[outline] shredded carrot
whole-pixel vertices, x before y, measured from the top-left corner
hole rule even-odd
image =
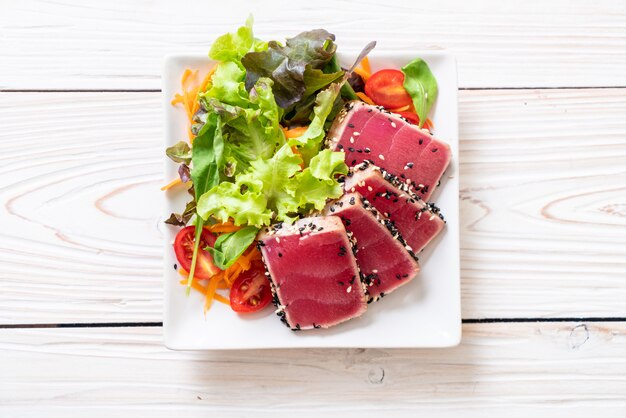
[[[227,298],[216,292],[214,295],[214,299],[220,302],[229,306],[230,306],[230,300]]]
[[[362,81],[366,81],[370,78],[371,74],[363,69],[359,67],[356,67],[353,71],[360,76],[364,80]]]
[[[397,108],[391,109],[389,109],[390,112],[394,112],[395,113],[409,111],[411,107],[411,105],[405,105],[405,106]]]
[[[220,272],[209,279],[209,283],[205,295],[204,311],[205,315],[210,308],[220,281],[223,279],[222,272]]]
[[[286,138],[290,139],[292,138],[296,138],[301,136],[305,133],[308,128],[308,126],[300,126],[302,127],[288,128],[282,127],[284,128],[282,128]]]
[[[228,233],[240,230],[243,227],[239,226],[235,226],[232,222],[227,222],[225,223],[212,225],[205,228],[214,233]]]
[[[367,56],[365,57],[364,57],[360,64],[360,65],[366,72],[371,74],[371,67],[369,62],[369,58]]]
[[[367,103],[371,105],[373,105],[375,104],[365,93],[361,92],[356,92],[356,95],[362,100]]]
[[[211,81],[212,77],[218,65],[214,65],[200,83],[197,79],[198,70],[194,70],[186,69],[181,78],[181,82],[182,94],[176,94],[171,102],[172,105],[176,105],[181,104],[186,113],[189,121],[188,135],[191,142],[193,140],[194,136],[190,128],[193,121],[193,116],[199,109],[198,93],[206,91]]]
[[[176,178],[166,185],[161,187],[161,190],[164,191],[169,190],[169,189],[178,185],[183,184],[182,180],[180,178]]]

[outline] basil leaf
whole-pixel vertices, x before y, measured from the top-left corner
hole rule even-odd
[[[257,234],[259,229],[253,226],[248,226],[237,231],[221,235],[217,239],[213,248],[209,247],[206,249],[211,253],[214,262],[217,267],[223,270],[231,266],[253,242]]]
[[[166,154],[169,158],[175,162],[179,163],[190,164],[192,157],[191,149],[188,143],[184,141],[180,141],[173,146],[166,148]]]
[[[430,70],[427,64],[424,60],[417,58],[402,68],[405,77],[404,82],[404,87],[411,97],[417,114],[419,118],[419,127],[422,127],[425,122],[438,94],[438,88],[436,79]]]

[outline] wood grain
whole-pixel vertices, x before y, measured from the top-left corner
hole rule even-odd
[[[466,91],[460,94],[461,142],[461,192],[462,298],[464,318],[501,317],[547,317],[626,316],[626,190],[626,89],[584,90]],[[160,207],[163,158],[159,93],[1,93],[0,98],[0,258],[0,324],[83,322],[160,321],[162,312]]]
[[[284,38],[308,29],[323,27],[336,34],[341,50],[360,49],[368,40],[376,39],[380,50],[447,49],[458,55],[460,87],[537,87],[626,86],[626,3],[609,0],[530,0],[522,2],[487,0],[479,3],[448,0],[433,2],[396,2],[392,6],[380,1],[319,0],[315,2],[296,2],[285,0],[268,0],[261,2],[230,0],[227,7],[216,8],[198,0],[187,0],[180,2],[143,0],[132,2],[117,0],[85,5],[83,1],[9,0],[0,13],[0,89],[154,89],[160,87],[160,72],[163,55],[173,53],[206,53],[213,39],[241,24],[249,13],[254,13],[256,33],[263,38]]]
[[[470,417],[585,416],[622,417],[626,407],[626,325],[613,323],[538,323],[465,325],[463,345],[452,349],[418,350],[303,350],[172,352],[162,347],[160,328],[60,329],[0,330],[0,416],[52,416],[75,417],[88,415],[103,416],[222,416],[279,416],[318,417],[323,413],[348,417],[377,416],[412,417],[421,412],[444,417]]]

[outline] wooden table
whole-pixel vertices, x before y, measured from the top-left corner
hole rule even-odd
[[[0,17],[0,417],[170,416],[351,417],[373,416],[504,417],[622,417],[626,416],[626,3],[607,0],[482,1],[478,4],[456,0],[408,2],[318,0],[314,2],[231,0],[218,6],[198,1],[109,1],[105,2],[12,0],[3,2]],[[250,10],[255,16],[258,36],[280,38],[320,26],[336,34],[340,48],[353,49],[374,38],[380,49],[446,48],[458,55],[460,94],[463,343],[458,347],[440,350],[287,350],[189,353],[167,351],[161,341],[162,294],[160,192],[163,155],[160,65],[165,53],[205,53],[214,37],[242,23]]]

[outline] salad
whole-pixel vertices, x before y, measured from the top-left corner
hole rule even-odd
[[[209,56],[215,63],[205,77],[199,77],[197,69],[187,69],[182,76],[180,92],[170,102],[184,111],[189,119],[188,136],[167,149],[166,154],[178,167],[178,177],[162,188],[167,191],[185,187],[189,194],[188,203],[164,222],[180,228],[173,244],[181,285],[205,294],[204,313],[217,301],[230,306],[237,313],[257,312],[273,302],[281,307],[276,295],[276,283],[271,282],[262,253],[263,242],[259,237],[285,227],[300,225],[302,220],[326,212],[331,203],[345,195],[344,183],[357,164],[346,159],[347,153],[369,151],[334,143],[328,132],[358,103],[392,114],[428,133],[434,128],[427,116],[437,97],[437,83],[427,64],[417,57],[401,69],[385,69],[372,73],[367,56],[376,43],[368,43],[350,68],[343,68],[339,63],[334,35],[322,29],[306,31],[284,41],[264,41],[254,37],[251,17],[245,25],[216,39],[210,49]]]

